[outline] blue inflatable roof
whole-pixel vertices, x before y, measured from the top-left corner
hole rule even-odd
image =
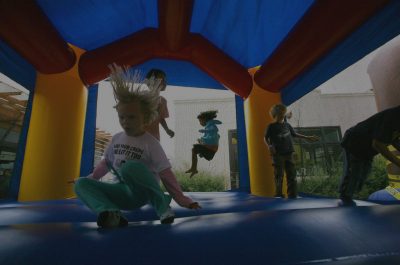
[[[291,65],[285,64],[290,51],[296,49],[296,54],[300,54],[307,49],[306,45],[299,43],[300,48],[296,46],[296,38],[290,38],[302,28],[303,32],[306,25],[310,34],[319,27],[325,27],[314,32],[332,31],[333,34],[309,36],[305,43],[316,46],[314,50],[318,50],[321,44],[327,43],[323,51],[316,55],[310,54],[311,59],[297,62],[302,68],[290,76],[285,84],[278,87],[285,104],[290,104],[322,83],[399,34],[400,30],[400,0],[350,0],[346,1],[328,0],[322,2],[335,7],[330,14],[326,9],[314,7],[323,1],[300,0],[194,0],[190,16],[189,32],[198,34],[231,58],[235,62],[246,69],[264,65],[266,72],[280,71],[277,66],[268,68],[270,59],[281,62],[290,70]],[[159,28],[160,10],[172,2],[165,0],[100,0],[96,1],[86,0],[32,0],[41,10],[64,41],[87,51],[92,51],[120,40],[147,28]],[[220,82],[189,62],[175,59],[154,58],[138,66],[146,68],[162,66],[169,75],[169,84],[176,85],[224,89]],[[18,53],[3,34],[4,29],[0,28],[0,71],[27,88],[32,89],[35,77],[36,69]],[[377,5],[361,17],[358,23],[349,27],[341,25],[335,27],[338,21],[342,20],[347,9],[364,10],[366,5]],[[332,16],[332,23],[320,25],[315,17],[316,10],[321,13],[320,18]],[[333,42],[330,38],[339,34],[343,34]],[[9,1],[3,1],[0,7],[10,5]],[[265,74],[261,78],[268,79],[269,75]],[[21,2],[22,10],[26,2]],[[18,30],[13,34],[21,34]],[[3,19],[0,15],[0,25]]]

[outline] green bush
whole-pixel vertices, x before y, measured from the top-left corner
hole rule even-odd
[[[10,186],[10,181],[12,173],[12,170],[10,169],[4,169],[1,174],[0,177],[0,199],[6,198],[8,194]]]
[[[355,198],[363,199],[367,199],[370,194],[378,190],[384,189],[384,188],[388,186],[389,183],[386,168],[386,159],[384,158],[380,155],[376,156],[373,162],[370,176],[367,178],[361,191],[355,195]]]
[[[181,187],[184,192],[216,192],[225,191],[224,180],[224,176],[213,176],[206,173],[200,172],[189,179],[189,174],[185,174],[184,172],[179,171],[175,171],[176,176],[179,183]],[[164,191],[166,189],[163,187]]]
[[[341,179],[343,170],[341,165],[338,162],[335,167],[331,168],[331,175],[327,176],[322,176],[306,177],[301,180],[298,186],[299,192],[316,195],[331,197],[339,197],[338,190],[339,184]],[[381,155],[375,156],[372,166],[371,173],[366,180],[361,191],[353,195],[355,199],[367,199],[370,194],[378,190],[385,188],[388,184],[388,180],[386,170],[386,161]]]

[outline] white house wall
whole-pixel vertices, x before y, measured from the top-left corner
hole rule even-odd
[[[377,111],[374,94],[372,92],[366,93],[321,94],[320,90],[316,89],[289,106],[289,108],[292,112],[293,116],[289,121],[293,127],[310,127],[333,126],[340,126],[342,134],[346,130],[352,126],[376,113]]]

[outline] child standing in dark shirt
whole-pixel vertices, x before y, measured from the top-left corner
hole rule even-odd
[[[293,144],[292,137],[302,138],[311,141],[317,141],[320,139],[316,136],[307,136],[295,132],[290,124],[284,121],[287,110],[286,106],[282,104],[276,104],[270,108],[270,115],[276,121],[268,125],[265,135],[264,140],[272,156],[274,169],[275,185],[275,197],[284,197],[282,191],[282,186],[284,171],[285,169],[287,180],[287,188],[288,198],[292,199],[297,198],[297,190],[296,173],[294,165],[293,156],[294,149]]]
[[[345,206],[355,205],[352,199],[354,193],[360,190],[371,169],[372,162],[375,155],[379,153],[398,167],[400,167],[400,159],[395,156],[388,148],[390,144],[400,152],[400,106],[397,107],[385,110],[376,114],[352,127],[346,131],[341,144],[345,152],[345,161],[344,172],[339,190],[341,202],[338,205]]]

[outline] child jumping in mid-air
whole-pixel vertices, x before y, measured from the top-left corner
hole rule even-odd
[[[171,170],[171,166],[158,140],[144,130],[145,125],[150,123],[156,117],[159,97],[160,79],[147,80],[145,85],[138,74],[133,75],[119,66],[113,65],[111,69],[110,78],[114,93],[119,121],[123,131],[114,135],[105,152],[104,157],[94,170],[92,174],[87,177],[78,179],[75,184],[75,191],[77,195],[87,206],[98,214],[97,222],[98,226],[105,228],[128,226],[128,220],[121,214],[121,210],[131,210],[139,208],[150,202],[160,218],[162,224],[172,223],[174,219],[174,214],[169,205],[172,197],[180,206],[192,209],[197,209],[201,208],[199,204],[183,194],[174,174]],[[114,176],[112,183],[107,183],[99,181],[110,170]],[[160,178],[170,195],[164,194],[159,183]]]
[[[302,138],[311,141],[317,141],[320,139],[316,136],[308,136],[296,133],[289,123],[285,122],[285,118],[287,110],[286,106],[282,104],[276,104],[271,107],[270,112],[271,117],[276,121],[268,125],[265,135],[264,140],[272,156],[274,169],[275,185],[275,197],[284,197],[282,190],[282,186],[284,171],[286,171],[287,183],[287,188],[288,198],[293,199],[297,198],[297,190],[296,173],[293,158],[294,147],[293,146],[292,137]]]
[[[197,166],[198,159],[197,158],[197,154],[199,157],[203,157],[208,161],[212,160],[214,156],[218,149],[220,136],[218,133],[218,129],[217,125],[223,122],[214,119],[217,117],[217,110],[211,110],[209,111],[201,112],[197,117],[201,125],[205,128],[198,131],[205,134],[198,140],[198,144],[194,144],[192,150],[192,164],[190,169],[184,173],[191,173],[190,177],[192,177],[198,173]]]

